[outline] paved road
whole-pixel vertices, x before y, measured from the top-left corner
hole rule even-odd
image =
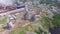
[[[4,13],[0,13],[0,15],[5,15],[16,12],[19,12],[25,9],[26,8],[20,8],[22,9],[11,10],[13,11],[8,11]]]

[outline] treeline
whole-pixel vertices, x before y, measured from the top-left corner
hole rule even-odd
[[[60,2],[57,0],[40,0],[40,4],[43,4],[44,3],[52,5],[57,7],[60,8]]]

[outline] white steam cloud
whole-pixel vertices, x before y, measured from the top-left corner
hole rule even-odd
[[[17,1],[15,0],[0,0],[0,6],[7,6],[12,5]]]

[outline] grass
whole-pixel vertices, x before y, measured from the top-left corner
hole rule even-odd
[[[26,31],[28,31],[32,32],[32,29],[27,27],[30,27],[30,25],[27,26],[14,31],[10,32],[10,34],[26,34]]]
[[[43,34],[47,34],[48,33],[40,28],[37,29],[39,30],[35,30],[35,33],[38,34],[42,34],[43,31],[45,33]]]
[[[7,17],[2,18],[4,19],[0,19],[0,24],[5,24],[7,21]],[[0,28],[0,32],[2,32],[4,30],[2,25]]]
[[[9,34],[25,34],[26,29],[25,28],[21,28],[21,29],[14,31],[13,31]]]
[[[7,21],[7,17],[2,18],[4,19],[0,19],[0,24],[5,24]]]
[[[4,30],[1,26],[0,28],[0,32],[2,32]]]

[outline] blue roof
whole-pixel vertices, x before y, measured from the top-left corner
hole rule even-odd
[[[21,5],[23,6],[19,6],[16,8],[20,9],[21,8],[25,8],[25,5]]]

